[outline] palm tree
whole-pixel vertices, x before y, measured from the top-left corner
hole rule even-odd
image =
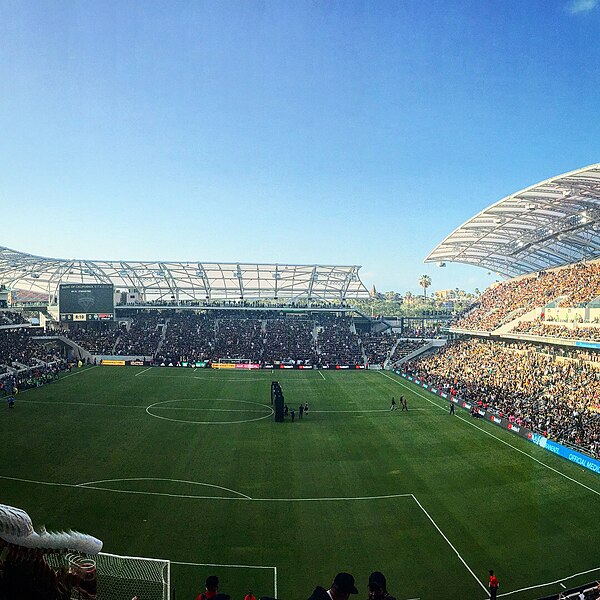
[[[427,289],[431,284],[431,277],[427,275],[422,275],[419,280],[419,284],[424,290],[425,300],[427,297]]]

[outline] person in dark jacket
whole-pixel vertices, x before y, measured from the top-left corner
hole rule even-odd
[[[358,590],[355,586],[355,581],[353,576],[348,573],[342,572],[337,574],[333,581],[329,590],[327,590],[321,586],[317,586],[308,600],[348,600],[351,594],[357,594]]]
[[[380,572],[374,572],[369,576],[368,587],[368,600],[397,600],[387,593],[387,584],[385,576]]]

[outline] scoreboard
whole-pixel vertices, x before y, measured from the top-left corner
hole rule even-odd
[[[58,304],[60,321],[77,322],[109,320],[114,320],[114,284],[59,284]]]

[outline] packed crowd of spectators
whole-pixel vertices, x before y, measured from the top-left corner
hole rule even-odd
[[[161,347],[159,359],[163,362],[189,361],[191,362],[208,360],[212,355],[214,344],[216,320],[205,315],[186,311],[171,316],[168,320],[165,336]]]
[[[539,352],[531,345],[523,343],[511,344],[490,341],[469,340],[449,343],[437,354],[421,357],[402,366],[404,370],[438,387],[482,406],[548,437],[580,447],[596,456],[600,455],[600,370],[593,364],[580,360],[561,359]]]
[[[28,323],[28,320],[24,318],[20,312],[6,311],[0,311],[0,326],[26,324]]]
[[[0,334],[0,364],[11,366],[15,363],[26,366],[35,366],[40,361],[48,362],[56,359],[56,353],[52,348],[42,345],[33,339],[35,332],[28,329],[15,329],[13,330],[3,330]]]
[[[360,338],[363,352],[366,358],[367,364],[378,364],[383,365],[390,356],[393,349],[398,339],[396,335],[385,333],[361,333]]]
[[[575,327],[545,322],[541,317],[533,321],[521,322],[511,330],[514,333],[519,333],[564,339],[572,339],[594,341],[600,341],[600,327],[588,327],[576,325]]]
[[[262,353],[262,321],[259,319],[247,318],[222,318],[217,321],[216,330],[215,343],[213,353],[215,357],[224,358],[252,358],[259,357]]]
[[[318,339],[319,359],[322,364],[363,364],[364,360],[358,336],[355,332],[351,331],[351,319],[341,317],[332,321],[328,320],[318,333]]]
[[[390,362],[393,364],[397,363],[405,357],[412,353],[425,344],[425,340],[404,339],[400,339],[397,345],[394,349],[393,353],[390,358]]]
[[[484,292],[472,309],[454,323],[457,328],[480,331],[493,331],[507,318],[514,318],[536,307],[542,307],[552,301],[557,301],[560,306],[575,306],[588,303],[600,295],[600,263],[579,263],[557,270],[539,273],[516,280],[510,280],[489,288]]]
[[[316,348],[313,333],[315,325],[314,321],[309,319],[287,318],[280,319],[267,319],[265,323],[264,344],[262,357],[265,362],[281,361],[288,363],[294,363],[310,364],[316,362]]]
[[[120,331],[117,344],[115,350],[115,354],[122,356],[154,356],[158,349],[158,345],[162,335],[165,320],[161,314],[153,311],[141,311],[133,321],[128,331],[124,329]]]
[[[99,328],[87,328],[83,327],[73,327],[68,330],[56,330],[49,333],[55,333],[66,337],[80,345],[88,351],[93,354],[111,355],[121,331],[117,329]]]

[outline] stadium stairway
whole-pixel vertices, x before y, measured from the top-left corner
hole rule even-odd
[[[154,357],[158,356],[163,344],[165,339],[168,326],[169,323],[171,319],[170,318],[166,318],[162,327],[161,334],[157,347],[153,355]]]

